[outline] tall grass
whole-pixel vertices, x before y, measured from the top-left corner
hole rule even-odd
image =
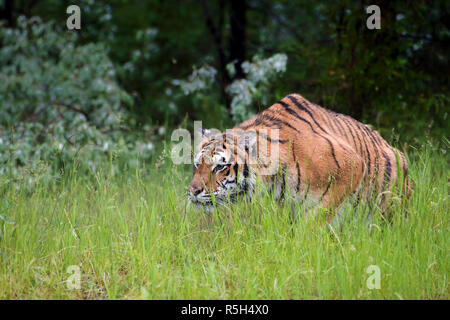
[[[379,213],[373,216],[370,231],[362,219],[351,219],[343,225],[341,230],[330,231],[322,218],[311,219],[293,218],[286,206],[282,206],[266,196],[249,203],[244,202],[207,213],[186,206],[186,190],[191,174],[186,168],[160,163],[140,170],[113,174],[107,169],[91,175],[79,175],[75,169],[49,184],[36,184],[31,191],[23,185],[16,186],[2,177],[0,184],[0,299],[80,299],[289,299],[449,299],[449,242],[448,157],[439,153],[422,150],[413,153],[410,162],[410,175],[415,187],[407,206],[408,216],[400,204],[392,206],[393,218],[387,222]],[[366,282],[370,274],[365,271],[372,265],[379,266],[381,274],[381,289],[369,289]],[[69,290],[66,281],[71,275],[67,270],[72,264],[80,267],[82,288]]]

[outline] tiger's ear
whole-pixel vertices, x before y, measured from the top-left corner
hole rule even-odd
[[[201,149],[201,145],[208,140],[209,130],[205,129],[201,128],[196,128],[194,132],[194,140],[195,152],[199,152]]]
[[[195,133],[199,138],[200,136],[200,141],[208,140],[213,136],[212,131],[213,130],[208,129],[198,128]]]
[[[201,134],[202,138],[206,139],[210,139],[208,138],[211,137],[211,130],[207,129],[205,129],[201,128],[200,131],[201,129]]]
[[[208,129],[198,128],[195,133],[194,138],[195,140],[196,152],[200,151],[202,146],[205,142],[210,141],[214,136],[222,134],[219,130],[215,129]]]

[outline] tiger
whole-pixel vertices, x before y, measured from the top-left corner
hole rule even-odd
[[[256,192],[258,182],[262,185],[266,191],[272,191],[276,199],[285,199],[286,194],[301,202],[307,201],[314,207],[324,208],[329,214],[327,222],[331,222],[332,216],[347,198],[352,198],[356,206],[361,200],[366,201],[372,196],[384,195],[390,192],[395,184],[408,198],[410,193],[407,162],[404,154],[387,143],[377,131],[349,116],[329,110],[311,102],[296,93],[288,95],[268,108],[241,124],[223,133],[212,133],[207,130],[202,130],[200,143],[194,156],[193,177],[188,188],[188,199],[199,208],[212,209],[214,204],[221,204],[239,199],[242,195],[251,201]]]

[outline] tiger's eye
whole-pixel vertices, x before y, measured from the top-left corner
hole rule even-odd
[[[225,164],[218,164],[214,167],[213,172],[217,173],[222,171],[228,166]]]

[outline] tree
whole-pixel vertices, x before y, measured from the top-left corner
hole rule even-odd
[[[214,16],[218,16],[217,23],[214,22],[213,15],[207,1],[203,0],[201,1],[205,17],[205,23],[214,41],[217,52],[222,95],[228,109],[230,109],[231,99],[227,93],[226,88],[234,79],[241,79],[245,77],[241,64],[246,60],[246,14],[247,8],[245,0],[233,0],[229,2],[229,17],[230,25],[229,44],[227,49],[224,43],[224,24],[225,4],[224,0],[217,0],[218,13]],[[236,71],[234,75],[230,75],[227,69],[228,63],[234,63]]]

